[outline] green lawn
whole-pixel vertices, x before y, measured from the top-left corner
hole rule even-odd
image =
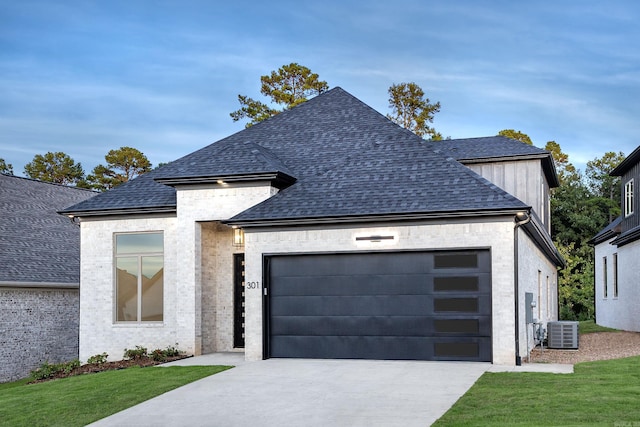
[[[433,425],[438,426],[552,426],[631,425],[640,425],[640,356],[622,359],[575,364],[575,374],[507,373],[485,373],[467,393],[441,418]]]
[[[168,391],[194,381],[231,368],[227,366],[199,366],[187,367],[175,366],[159,368],[150,367],[144,368],[132,368],[73,377],[35,384],[27,384],[25,380],[0,385],[0,426],[82,426],[132,406]]]
[[[596,324],[593,320],[588,320],[579,322],[579,334],[585,334],[597,332],[617,332],[618,330],[601,326]]]

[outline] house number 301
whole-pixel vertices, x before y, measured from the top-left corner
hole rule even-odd
[[[260,282],[256,281],[252,281],[254,282],[246,282],[245,286],[249,289],[259,289],[260,287]]]

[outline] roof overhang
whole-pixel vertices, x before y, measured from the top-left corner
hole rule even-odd
[[[631,243],[635,241],[640,239],[640,227],[637,227],[621,234],[610,243],[619,247],[620,247]]]
[[[456,158],[457,161],[465,165],[482,163],[505,162],[512,161],[535,160],[541,160],[544,173],[548,183],[551,188],[559,187],[560,183],[552,156],[548,151],[543,153],[535,154],[500,156],[474,157],[472,158]]]
[[[56,213],[67,216],[72,219],[75,217],[96,217],[101,216],[124,215],[137,215],[144,214],[142,215],[157,214],[175,214],[177,210],[175,205],[169,206],[140,207],[134,208],[120,208],[96,210],[72,211],[67,210],[59,211]]]
[[[49,289],[79,289],[80,284],[78,283],[47,282],[30,282],[8,281],[0,281],[0,288],[14,288]]]
[[[609,176],[621,176],[625,174],[631,167],[640,161],[640,145],[630,154],[615,168],[610,172]]]
[[[241,183],[261,181],[269,181],[275,187],[280,189],[285,188],[295,183],[296,179],[290,175],[280,172],[266,172],[264,173],[238,174],[230,175],[200,176],[171,177],[155,178],[154,180],[159,183],[170,186],[183,185],[226,183]]]

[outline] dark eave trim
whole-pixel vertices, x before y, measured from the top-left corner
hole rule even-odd
[[[149,214],[157,214],[176,213],[177,210],[175,205],[169,206],[138,207],[132,208],[108,209],[95,210],[73,211],[58,211],[57,213],[65,216],[82,217],[110,216],[117,215],[126,215]]]
[[[496,216],[511,215],[531,209],[527,207],[523,207],[519,209],[510,208],[491,210],[455,211],[396,214],[360,215],[333,217],[314,217],[292,218],[261,219],[247,220],[233,218],[221,222],[230,225],[235,225],[243,228],[260,227],[285,226],[300,226],[309,225],[332,224],[365,223],[387,221],[407,221],[437,219],[468,218]]]
[[[636,163],[640,162],[640,145],[630,154],[615,168],[610,172],[609,176],[621,176],[625,174]]]
[[[181,185],[206,184],[214,184],[223,181],[226,183],[264,181],[271,181],[274,186],[278,188],[284,188],[294,183],[296,178],[281,172],[266,172],[264,173],[229,175],[206,176],[178,177],[156,178],[154,180],[159,183],[170,186]]]
[[[541,222],[533,213],[529,213],[532,217],[530,221],[522,226],[525,231],[532,239],[538,247],[547,257],[551,261],[557,266],[562,268],[566,267],[566,262],[554,244],[553,241]]]
[[[25,288],[40,289],[79,289],[80,284],[78,283],[49,282],[30,282],[8,281],[0,281],[0,288],[17,288],[21,289]]]
[[[620,247],[631,243],[635,241],[640,239],[640,226],[619,235],[618,237],[611,242],[611,244]]]

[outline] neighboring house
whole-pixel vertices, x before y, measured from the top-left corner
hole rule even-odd
[[[637,265],[640,258],[640,219],[638,189],[640,181],[640,147],[638,147],[609,174],[621,177],[622,196],[621,205],[622,215],[595,236],[591,241],[595,246],[595,298],[596,322],[600,325],[630,331],[640,331],[640,311],[638,304],[640,300],[640,270]]]
[[[56,212],[60,209],[93,196],[94,192],[4,174],[0,175],[0,382],[9,381],[27,376],[29,372],[47,360],[53,363],[71,360],[78,357],[80,245],[80,231],[78,226]]]
[[[174,345],[193,354],[242,350],[249,361],[273,357],[468,360],[512,364],[527,353],[526,333],[524,292],[537,294],[537,319],[557,320],[557,267],[563,263],[549,236],[548,189],[558,185],[551,153],[507,138],[495,137],[429,143],[395,124],[342,89],[337,87],[303,104],[217,142],[96,197],[66,209],[63,213],[80,217],[82,240],[80,347],[81,360],[104,351],[117,357],[123,348],[142,345],[152,348]]]

